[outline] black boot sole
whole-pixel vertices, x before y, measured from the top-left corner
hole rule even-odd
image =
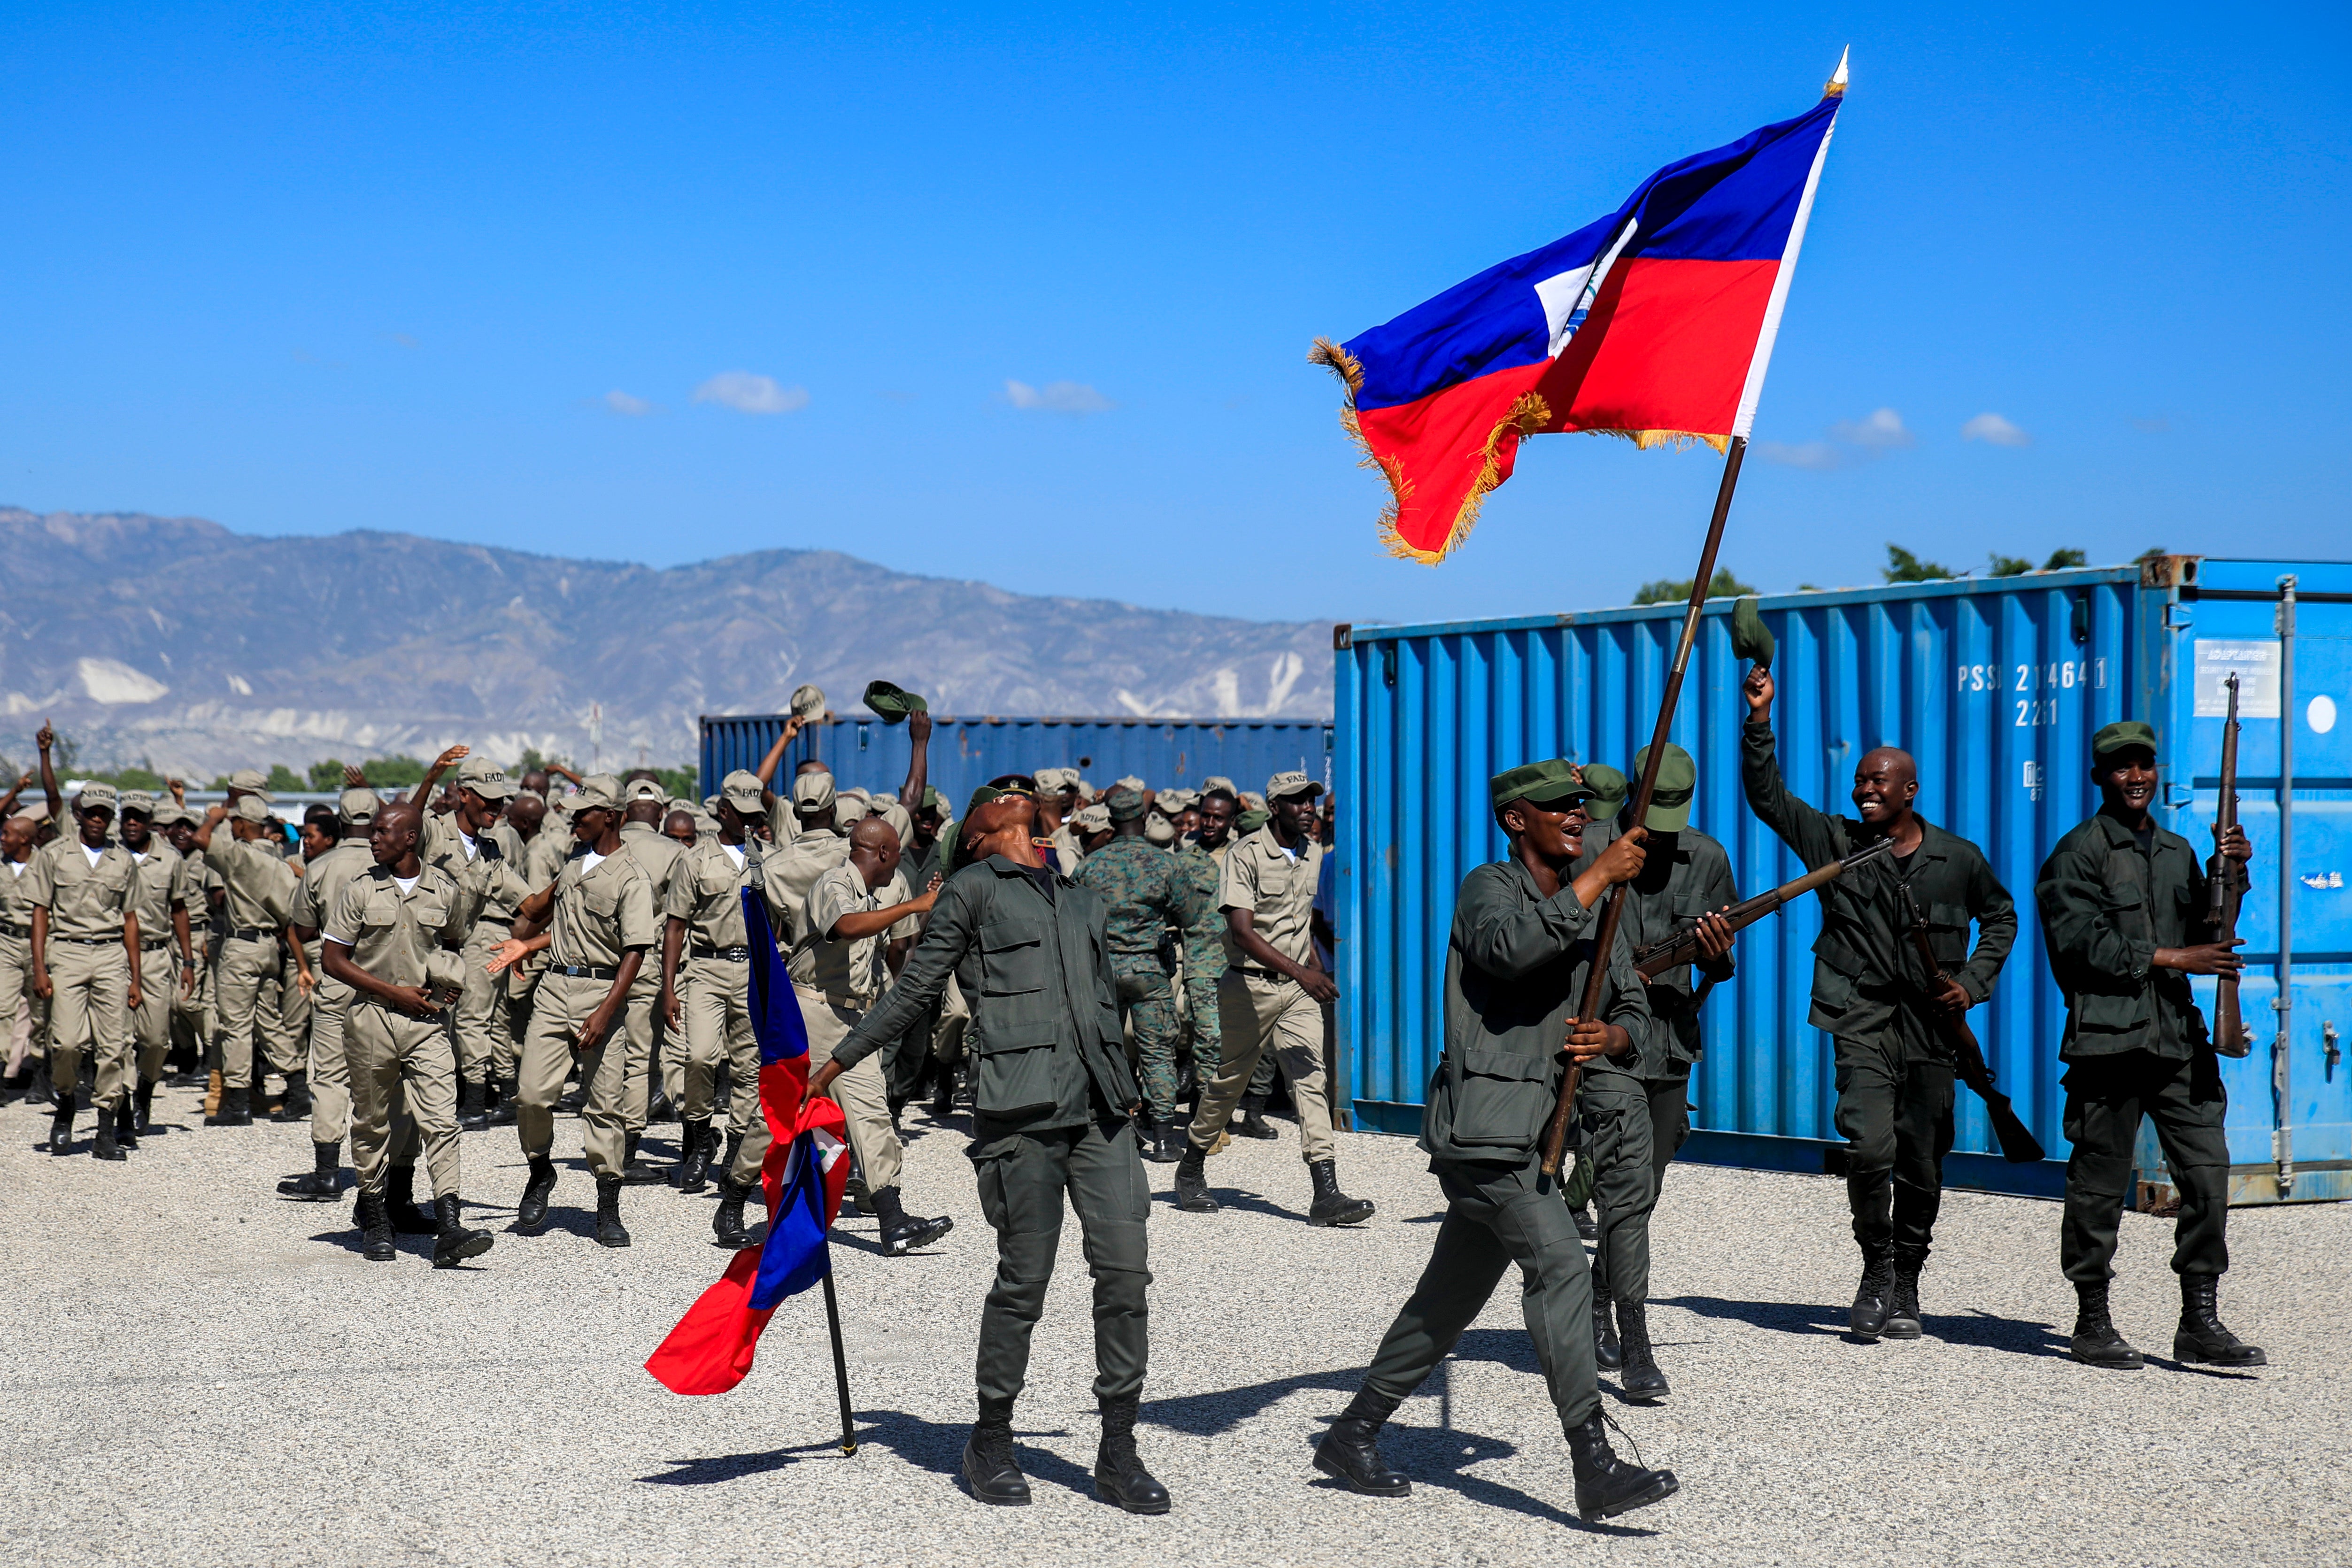
[[[460,1262],[482,1256],[491,1249],[494,1238],[487,1232],[473,1232],[452,1252],[446,1252],[436,1244],[432,1265],[436,1268],[453,1268]]]
[[[2137,1352],[2128,1360],[2095,1358],[2070,1346],[2070,1355],[2080,1363],[2097,1370],[2136,1372],[2145,1369],[2145,1358]]]
[[[1366,1201],[1335,1213],[1319,1216],[1310,1213],[1307,1217],[1310,1225],[1322,1227],[1333,1227],[1360,1225],[1369,1221],[1376,1212],[1376,1206]]]
[[[1389,1498],[1402,1498],[1411,1494],[1410,1479],[1400,1479],[1392,1487],[1378,1487],[1361,1481],[1342,1464],[1326,1456],[1318,1446],[1313,1461],[1316,1468],[1324,1474],[1340,1481],[1352,1491],[1361,1495]]]
[[[1662,1472],[1656,1481],[1639,1494],[1588,1510],[1579,1507],[1580,1517],[1589,1523],[1613,1518],[1664,1500],[1679,1491],[1678,1482],[1670,1472]]]
[[[1923,1338],[1923,1328],[1917,1320],[1890,1317],[1880,1337],[1888,1340],[1912,1341]]]
[[[952,1230],[954,1223],[951,1216],[944,1216],[919,1224],[899,1234],[883,1238],[883,1246],[886,1255],[895,1257],[904,1256],[913,1250],[932,1245]]]
[[[1114,1484],[1097,1477],[1095,1482],[1095,1492],[1098,1500],[1112,1503],[1129,1514],[1152,1516],[1165,1514],[1171,1510],[1171,1500],[1165,1497],[1139,1503],[1129,1500]]]
[[[1629,1403],[1653,1405],[1664,1403],[1671,1391],[1669,1386],[1663,1384],[1654,1386],[1638,1387],[1629,1386],[1621,1377],[1620,1394]]]
[[[2229,1350],[2217,1353],[2208,1352],[2198,1341],[2189,1335],[2177,1333],[2174,1344],[2174,1359],[2184,1363],[2200,1363],[2230,1368],[2259,1367],[2268,1365],[2266,1352],[2256,1347],[2242,1347],[2241,1353],[2234,1355]]]

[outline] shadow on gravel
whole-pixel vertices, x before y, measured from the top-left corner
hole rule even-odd
[[[676,1486],[706,1486],[768,1473],[798,1462],[793,1456],[822,1451],[838,1454],[838,1444],[830,1441],[754,1454],[742,1454],[661,1461],[676,1468],[667,1472],[637,1478],[640,1484]]]
[[[1269,1201],[1255,1192],[1237,1192],[1213,1186],[1211,1192],[1223,1208],[1304,1223],[1306,1219],[1305,1212],[1291,1210]],[[1154,1202],[1173,1209],[1177,1202],[1172,1189],[1168,1193],[1154,1194]],[[1362,1229],[1364,1226],[1344,1226],[1334,1229]]]
[[[1811,1303],[1759,1302],[1731,1300],[1707,1297],[1684,1296],[1657,1299],[1656,1305],[1677,1307],[1703,1317],[1739,1321],[1759,1327],[1790,1333],[1843,1335],[1847,1326],[1846,1310]]]
[[[1327,1371],[1199,1394],[1146,1401],[1139,1409],[1142,1420],[1194,1436],[1208,1436],[1227,1433],[1291,1394],[1310,1388],[1352,1395],[1362,1379],[1362,1368]]]
[[[1979,1310],[1961,1315],[1922,1314],[1921,1322],[1926,1336],[1947,1343],[2038,1356],[2066,1357],[2069,1353],[2069,1339],[2055,1332],[2050,1324],[2001,1318]]]
[[[2185,1363],[2144,1352],[2146,1363],[2148,1367],[2223,1381],[2239,1382],[2261,1382],[2255,1372],[2234,1370],[2212,1365]]]
[[[968,1423],[935,1423],[898,1410],[858,1411],[857,1436],[861,1444],[886,1447],[913,1466],[952,1479],[961,1479],[962,1451],[971,1431]],[[1066,1428],[1016,1432],[1016,1462],[1033,1483],[1048,1480],[1092,1500],[1094,1496],[1092,1472],[1050,1451],[1017,1440],[1024,1436],[1068,1437]],[[791,1453],[812,1451],[805,1448],[782,1451]]]
[[[1624,1538],[1647,1538],[1657,1531],[1614,1524],[1586,1521],[1575,1514],[1501,1482],[1462,1473],[1466,1468],[1492,1459],[1513,1457],[1519,1451],[1517,1445],[1448,1426],[1417,1427],[1391,1422],[1381,1430],[1381,1448],[1389,1462],[1417,1485],[1429,1485],[1453,1490],[1466,1500],[1590,1533]],[[1324,1490],[1345,1489],[1340,1482],[1320,1477],[1312,1484]],[[1564,1452],[1558,1469],[1564,1483],[1573,1485]]]

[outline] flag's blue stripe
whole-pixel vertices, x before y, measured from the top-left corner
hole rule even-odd
[[[746,888],[741,890],[748,944],[751,950],[749,993],[747,1005],[763,1066],[806,1055],[808,1047],[804,1024],[771,925],[765,900],[757,889]]]
[[[790,1154],[779,1206],[762,1247],[759,1268],[751,1295],[750,1306],[752,1310],[770,1310],[782,1300],[816,1283],[829,1269],[824,1184],[812,1133],[803,1133]]]

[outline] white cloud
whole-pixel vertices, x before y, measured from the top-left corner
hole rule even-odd
[[[2033,444],[2032,436],[1998,413],[1985,412],[1971,418],[1960,428],[1964,440],[1978,441],[2002,447],[2025,447]]]
[[[1037,388],[1020,381],[1009,380],[1004,384],[1005,395],[1016,409],[1041,410],[1080,416],[1109,411],[1117,406],[1090,384],[1060,380]]]
[[[1844,455],[1824,440],[1792,445],[1776,442],[1759,442],[1756,447],[1758,454],[1769,461],[1817,471],[1832,470],[1842,466]]]
[[[607,391],[601,400],[605,407],[613,413],[628,417],[644,417],[655,411],[655,405],[649,401],[634,396],[619,389]]]
[[[1830,426],[1828,434],[1835,440],[1864,448],[1880,450],[1911,447],[1916,445],[1916,437],[1904,425],[1899,413],[1890,407],[1880,407],[1861,421],[1842,421]]]
[[[77,673],[87,695],[94,701],[108,705],[150,703],[167,694],[171,688],[135,668],[115,660],[82,657],[77,660]]]
[[[729,371],[714,375],[697,388],[692,398],[697,403],[717,403],[747,414],[775,415],[795,411],[807,405],[811,396],[802,386],[782,387],[772,377],[742,371]]]

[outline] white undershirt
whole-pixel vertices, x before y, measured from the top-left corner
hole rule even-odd
[[[742,868],[746,862],[745,851],[740,846],[720,845],[739,869]]]
[[[420,877],[402,878],[394,874],[392,879],[399,888],[404,898],[412,893]]]
[[[94,868],[103,857],[106,849],[102,847],[95,848],[86,845],[79,845],[90,865]]]
[[[462,851],[467,861],[471,862],[478,855],[478,847],[476,839],[466,833],[460,828],[456,830],[461,845]]]
[[[593,870],[607,857],[592,849],[586,851],[583,858],[583,877]]]

